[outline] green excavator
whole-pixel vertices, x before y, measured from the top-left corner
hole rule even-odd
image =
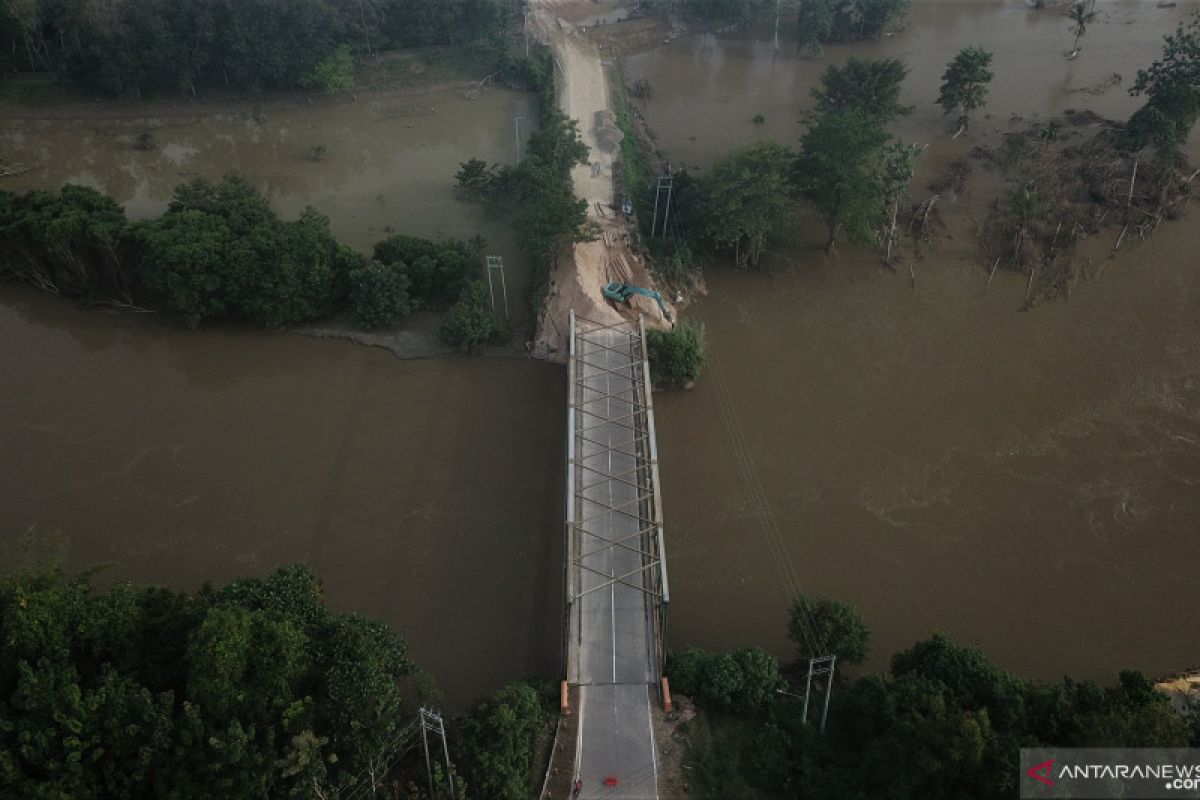
[[[659,292],[616,281],[612,281],[605,285],[601,290],[605,297],[617,303],[628,304],[634,294],[648,297],[657,302],[666,320],[672,322],[671,315],[665,302]]]

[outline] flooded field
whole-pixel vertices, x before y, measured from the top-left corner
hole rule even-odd
[[[28,526],[67,534],[71,568],[110,563],[106,579],[127,578],[187,589],[267,572],[281,563],[306,562],[323,577],[332,604],[388,621],[409,638],[415,659],[432,672],[451,705],[461,705],[519,676],[557,670],[561,559],[562,432],[565,427],[565,376],[560,368],[533,361],[455,359],[399,361],[383,351],[344,343],[236,330],[180,331],[137,319],[83,312],[66,302],[8,285],[0,288],[0,348],[4,389],[0,394],[0,525],[8,548]]]
[[[656,398],[672,584],[672,645],[767,645],[784,656],[785,599],[792,589],[834,595],[860,606],[875,633],[873,666],[934,629],[979,642],[1005,666],[1033,674],[1109,677],[1122,666],[1162,673],[1196,663],[1200,644],[1189,616],[1200,597],[1200,350],[1200,229],[1190,221],[1165,224],[1153,239],[1105,262],[1109,241],[1086,243],[1094,262],[1070,298],[1019,314],[1025,278],[1001,272],[987,291],[972,234],[1001,179],[978,164],[967,192],[942,200],[948,232],[915,267],[918,285],[880,268],[876,255],[848,248],[830,263],[809,220],[752,275],[717,265],[708,274],[709,295],[688,311],[708,325],[711,362],[695,391]],[[526,673],[552,674],[558,666],[565,375],[561,367],[511,360],[398,361],[380,350],[239,329],[175,330],[152,321],[84,312],[67,302],[0,285],[0,448],[0,526],[10,542],[29,526],[68,533],[72,567],[111,561],[112,575],[188,588],[303,560],[323,575],[333,603],[394,623],[455,706]],[[287,216],[311,204],[330,216],[336,234],[361,250],[393,231],[487,237],[511,266],[509,290],[523,299],[522,262],[503,223],[452,195],[453,171],[469,156],[511,161],[514,116],[533,117],[528,96],[493,90],[472,102],[451,91],[417,96],[363,95],[358,102],[135,114],[101,105],[69,114],[0,108],[0,143],[9,160],[31,167],[3,188],[50,188],[72,180],[110,192],[137,218],[160,213],[180,180],[244,171]],[[896,126],[898,136],[930,146],[920,163],[914,195],[977,144],[1069,106],[1118,118],[1136,106],[1125,90],[1191,4],[1161,10],[1146,2],[1104,2],[1073,63],[1065,18],[1006,2],[916,2],[905,31],[878,44],[830,48],[818,59],[773,51],[768,40],[692,36],[626,59],[627,76],[648,78],[655,92],[644,111],[674,163],[704,168],[731,147],[765,135],[793,144],[819,71],[850,54],[898,56],[912,68],[905,90],[916,111]],[[968,42],[996,51],[989,115],[956,142],[933,100],[945,61]],[[154,132],[157,150],[134,147],[142,132]]]
[[[1082,246],[1092,265],[1070,297],[1020,314],[1026,278],[1001,272],[987,291],[973,235],[1002,180],[978,164],[965,192],[942,198],[947,233],[915,267],[918,286],[880,267],[877,254],[847,249],[832,262],[821,254],[822,230],[807,219],[795,241],[780,243],[765,275],[718,266],[708,272],[709,295],[689,310],[708,325],[711,361],[695,391],[657,398],[671,562],[673,645],[733,646],[764,642],[786,656],[785,607],[791,590],[833,595],[859,605],[875,635],[871,668],[884,668],[889,654],[936,630],[979,643],[1006,667],[1045,677],[1071,674],[1108,678],[1125,666],[1161,673],[1196,663],[1200,645],[1189,615],[1200,599],[1200,537],[1200,278],[1194,265],[1200,237],[1192,221],[1164,225],[1153,239],[1106,262],[1116,231]],[[916,200],[930,196],[927,184],[978,143],[998,144],[999,134],[1072,106],[1119,118],[1137,107],[1126,91],[1136,71],[1160,52],[1161,38],[1192,8],[1158,9],[1146,2],[1100,2],[1101,23],[1089,28],[1078,60],[1064,60],[1071,41],[1063,16],[1006,3],[916,2],[905,31],[879,44],[827,48],[821,59],[797,57],[788,44],[777,58],[769,41],[692,36],[625,60],[628,78],[647,77],[655,93],[643,108],[673,163],[703,167],[733,147],[763,136],[794,144],[803,131],[800,120],[822,68],[849,55],[902,57],[911,69],[905,93],[917,110],[894,127],[900,137],[929,145],[913,185]],[[933,100],[945,62],[965,43],[996,52],[988,115],[956,142]]]
[[[460,163],[473,156],[501,163],[513,163],[517,129],[526,137],[534,120],[532,95],[500,89],[487,89],[471,101],[460,88],[420,93],[365,93],[356,99],[324,99],[313,104],[286,101],[190,107],[186,104],[138,107],[102,103],[68,106],[45,118],[38,109],[0,107],[0,150],[8,161],[29,170],[2,183],[9,190],[55,187],[67,182],[90,186],[113,196],[134,220],[162,214],[176,185],[197,176],[215,181],[228,172],[243,173],[268,197],[277,212],[290,219],[310,204],[329,217],[336,237],[364,253],[392,232],[464,238],[482,235],[505,261],[515,314],[525,315],[529,268],[504,220],[479,204],[458,199],[453,179]],[[139,150],[137,139],[146,132],[154,136],[155,149]],[[314,161],[313,147],[326,147],[326,156]]]

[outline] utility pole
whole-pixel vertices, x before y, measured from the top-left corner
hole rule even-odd
[[[502,257],[496,256],[487,256],[486,261],[488,284],[492,310],[495,314],[496,306],[494,292],[493,272],[498,272],[502,290],[505,318],[509,318],[509,312],[504,267]]]
[[[777,0],[777,10],[774,29],[774,48],[776,55],[779,51],[779,29],[781,9],[781,4],[782,0]]]
[[[514,119],[514,136],[516,155],[516,166],[520,165],[521,158],[520,145],[520,129],[519,124],[521,120],[521,116],[517,115]]]
[[[525,9],[524,16],[524,28],[525,50],[525,55],[527,59],[529,56],[530,45],[529,42],[529,11]]]
[[[801,721],[806,723],[810,696],[814,677],[826,676],[825,695],[820,726],[820,734],[824,734],[833,684],[836,662],[836,655],[831,655],[809,659],[809,667],[804,696],[804,702]]]
[[[455,800],[455,788],[443,721],[442,716],[421,706],[419,713],[422,730],[422,739],[423,749],[427,770],[427,774],[430,798],[436,798],[428,739],[430,732],[441,738],[445,764],[445,774],[450,800]]]
[[[666,192],[664,222],[661,233],[665,237],[669,220],[669,216],[672,192],[673,192],[673,176],[659,176],[657,180],[655,203],[652,225],[651,237],[653,237],[657,229],[657,223],[660,201],[660,197],[664,191]]]

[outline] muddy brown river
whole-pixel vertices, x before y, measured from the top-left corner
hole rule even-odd
[[[979,643],[1006,668],[1047,677],[1071,674],[1109,679],[1123,667],[1165,672],[1200,662],[1200,637],[1190,619],[1200,594],[1200,309],[1199,232],[1191,220],[1161,228],[1155,238],[1106,262],[1116,231],[1080,248],[1093,261],[1070,297],[1021,314],[1025,277],[1000,273],[987,291],[972,234],[1002,182],[978,164],[966,192],[942,197],[948,235],[914,266],[918,284],[880,268],[878,255],[848,249],[832,263],[820,251],[823,229],[803,216],[800,237],[777,248],[764,275],[718,266],[708,272],[709,295],[688,311],[707,324],[712,359],[696,390],[657,398],[673,595],[671,644],[719,647],[764,642],[785,656],[784,608],[793,591],[837,596],[859,606],[874,633],[872,668],[884,668],[889,654],[936,630]],[[893,129],[902,138],[928,145],[913,186],[917,199],[929,197],[928,183],[977,144],[998,145],[1002,133],[1071,107],[1120,118],[1137,106],[1124,90],[1190,8],[1158,9],[1145,2],[1100,2],[1101,22],[1088,29],[1078,60],[1064,60],[1072,41],[1062,16],[998,2],[917,2],[904,32],[877,44],[827,48],[822,59],[799,57],[788,47],[776,56],[769,40],[693,36],[625,60],[628,78],[646,77],[654,92],[644,111],[673,163],[703,168],[729,149],[763,136],[794,144],[812,89],[826,63],[851,55],[900,57],[911,67],[905,94],[916,110]],[[979,43],[996,54],[988,114],[955,142],[934,100],[945,63],[964,43]]]
[[[0,395],[0,520],[9,548],[29,525],[68,536],[70,566],[111,563],[106,579],[127,578],[191,589],[295,562],[309,563],[323,578],[332,604],[389,621],[408,637],[414,657],[433,673],[451,705],[459,705],[527,673],[551,674],[557,667],[562,537],[549,534],[561,517],[564,370],[535,361],[445,359],[400,361],[381,349],[244,330],[177,331],[140,319],[94,314],[28,290],[4,286],[0,308],[0,361],[4,366],[4,390]]]
[[[1020,314],[1025,279],[1001,272],[986,291],[971,233],[1000,179],[978,166],[968,192],[944,199],[948,235],[915,264],[918,288],[853,248],[828,263],[810,219],[775,249],[766,272],[747,274],[715,264],[708,274],[709,295],[687,311],[707,324],[712,360],[695,391],[656,397],[672,584],[671,645],[765,645],[786,657],[785,602],[794,590],[838,596],[860,607],[875,634],[871,668],[882,668],[889,653],[937,630],[980,643],[1004,666],[1034,675],[1111,677],[1122,666],[1165,673],[1200,661],[1192,611],[1200,594],[1200,283],[1196,213],[1106,262],[1109,240],[1084,244],[1094,261],[1070,297]],[[0,286],[0,448],[0,527],[11,542],[31,525],[68,534],[72,566],[112,562],[111,575],[190,588],[303,560],[324,576],[331,601],[397,625],[455,706],[525,673],[554,674],[558,662],[565,374],[560,367],[515,360],[396,360],[387,353],[343,343],[228,328],[181,331],[151,320],[95,314],[15,286]],[[905,31],[878,44],[828,48],[821,60],[773,53],[768,39],[688,37],[625,60],[628,75],[648,77],[656,93],[644,108],[673,162],[705,167],[728,148],[763,135],[794,143],[810,89],[824,64],[852,53],[903,56],[912,69],[906,89],[917,109],[895,132],[929,146],[913,189],[920,197],[951,160],[1032,118],[1071,106],[1117,117],[1134,107],[1124,90],[1186,9],[1104,0],[1075,62],[1062,58],[1072,39],[1061,15],[1027,12],[1014,3],[918,2]],[[330,215],[337,235],[363,249],[392,229],[485,236],[508,254],[513,244],[502,224],[454,198],[449,186],[456,163],[472,155],[505,161],[512,149],[512,119],[529,101],[496,91],[478,100],[386,98],[330,106],[266,108],[266,122],[253,122],[249,108],[129,119],[125,111],[40,120],[3,109],[5,153],[37,168],[2,185],[19,189],[84,180],[118,196],[136,217],[159,212],[179,179],[247,171],[285,215],[311,204]],[[996,51],[990,117],[953,142],[933,99],[945,60],[965,42]],[[132,136],[157,125],[160,152],[135,152]],[[327,142],[330,158],[312,163],[307,149]]]

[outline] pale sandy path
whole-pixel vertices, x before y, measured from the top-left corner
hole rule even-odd
[[[598,50],[575,26],[558,16],[554,11],[565,4],[551,0],[534,0],[532,4],[536,23],[542,38],[548,40],[555,54],[562,71],[563,90],[560,99],[561,108],[568,117],[579,122],[583,140],[591,150],[590,161],[600,166],[597,171],[590,166],[578,166],[572,174],[576,195],[589,201],[589,216],[596,218],[595,201],[607,206],[613,201],[612,168],[614,155],[599,149],[595,132],[596,114],[609,108],[608,83]]]
[[[537,357],[560,362],[566,360],[567,320],[571,309],[584,318],[608,324],[625,322],[636,327],[639,314],[644,314],[647,328],[670,328],[670,324],[651,300],[635,296],[633,304],[617,308],[605,299],[600,289],[610,280],[627,280],[639,286],[654,288],[654,281],[643,263],[631,253],[623,241],[632,229],[609,208],[613,203],[613,164],[619,154],[619,146],[607,152],[599,146],[596,130],[598,112],[609,110],[609,84],[599,52],[582,31],[558,14],[580,15],[582,6],[592,6],[588,0],[532,0],[531,33],[552,47],[561,83],[560,106],[565,114],[578,122],[582,139],[589,148],[589,164],[573,169],[572,176],[575,195],[588,201],[588,217],[607,231],[611,246],[602,239],[575,244],[570,254],[560,259],[551,277],[550,292],[540,313],[532,353]],[[614,259],[629,267],[621,275],[613,269]]]

